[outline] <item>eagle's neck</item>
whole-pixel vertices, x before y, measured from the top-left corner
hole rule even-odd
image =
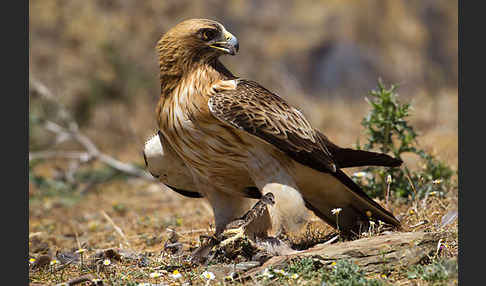
[[[185,69],[181,69],[176,73],[166,73],[161,71],[161,95],[158,103],[156,109],[158,123],[161,131],[170,127],[170,118],[174,118],[181,115],[186,116],[190,114],[197,114],[202,115],[201,108],[208,109],[207,103],[210,97],[214,94],[213,85],[228,81],[237,78],[216,59],[212,61],[201,63],[196,62],[189,68]],[[188,118],[178,118],[185,121]]]
[[[171,95],[176,87],[188,82],[188,78],[198,75],[203,77],[197,80],[206,84],[211,84],[217,81],[222,80],[235,79],[236,77],[216,58],[210,60],[190,61],[181,61],[176,63],[173,61],[168,61],[160,60],[160,73],[161,95],[163,97],[167,97]]]

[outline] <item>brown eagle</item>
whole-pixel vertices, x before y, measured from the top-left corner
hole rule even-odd
[[[326,222],[344,233],[356,233],[366,229],[370,220],[379,220],[398,227],[401,223],[390,213],[366,195],[360,187],[343,172],[341,168],[370,165],[398,167],[402,161],[383,154],[339,147],[312,126],[300,111],[256,82],[236,77],[218,60],[221,55],[235,55],[239,48],[238,40],[218,22],[205,19],[191,19],[180,23],[168,31],[158,42],[156,48],[159,57],[161,96],[156,109],[157,120],[164,142],[186,166],[195,188],[191,190],[175,190],[189,197],[205,197],[214,211],[216,234],[221,233],[227,224],[243,215],[262,195],[270,192],[274,194],[275,204],[268,207],[265,214],[248,226],[247,233],[251,238],[279,234],[282,230],[294,231],[304,223],[309,209]],[[338,216],[331,212],[337,208],[342,209]]]

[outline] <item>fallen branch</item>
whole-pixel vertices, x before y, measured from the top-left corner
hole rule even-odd
[[[301,257],[311,257],[318,260],[325,265],[330,265],[334,262],[341,259],[346,259],[357,264],[365,273],[376,273],[381,271],[385,268],[390,269],[395,269],[401,267],[407,267],[418,263],[426,259],[435,252],[438,242],[443,234],[426,232],[398,232],[379,236],[332,244],[320,244],[306,250],[283,256],[275,256],[266,261],[262,266],[252,269],[243,274],[242,278],[249,277],[258,273],[266,268],[282,266],[291,259]]]
[[[77,278],[72,279],[66,282],[61,283],[54,285],[57,286],[69,286],[79,284],[85,282],[89,282],[93,283],[90,285],[103,285],[102,281],[98,279],[94,279],[91,275],[85,275]]]
[[[118,234],[122,237],[127,245],[127,246],[131,248],[131,246],[127,238],[123,232],[120,227],[118,227],[108,215],[102,209],[101,212],[104,217],[105,217],[114,228]]]
[[[47,150],[49,151],[30,152],[29,155],[29,161],[39,159],[63,158],[70,159],[76,159],[82,161],[88,161],[90,156],[88,152],[76,151],[53,151]]]
[[[144,170],[127,163],[122,162],[106,154],[102,153],[90,139],[79,131],[78,125],[66,109],[54,96],[46,86],[31,77],[30,80],[30,93],[39,95],[42,98],[55,104],[57,108],[59,117],[67,127],[64,127],[50,120],[45,120],[43,127],[47,130],[55,134],[58,142],[63,140],[72,139],[79,143],[86,151],[51,151],[51,150],[36,152],[29,152],[29,161],[34,159],[59,157],[78,160],[83,163],[95,159],[99,160],[110,167],[126,174],[151,181],[155,181],[152,175]]]

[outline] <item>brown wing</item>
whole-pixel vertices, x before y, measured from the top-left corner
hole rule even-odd
[[[322,173],[317,174],[316,181],[325,181],[330,179],[317,176],[330,172],[330,176],[341,183],[323,189],[314,183],[311,184],[313,188],[304,187],[301,191],[306,202],[306,206],[327,222],[333,224],[334,217],[330,216],[329,205],[336,206],[335,202],[327,198],[337,199],[342,206],[344,213],[339,217],[340,223],[346,222],[347,230],[353,230],[358,227],[358,219],[363,218],[365,222],[369,220],[365,210],[370,210],[374,218],[397,226],[401,223],[390,213],[366,195],[363,190],[346,175],[340,168],[340,163],[344,167],[368,165],[399,165],[401,161],[382,154],[371,152],[341,148],[331,142],[321,133],[311,127],[309,123],[298,110],[288,105],[284,100],[252,81],[244,80],[239,80],[236,89],[223,91],[209,99],[209,108],[213,115],[221,121],[243,130],[258,137],[275,146],[299,163]],[[329,194],[330,190],[335,194]]]
[[[287,104],[283,99],[269,91],[255,82],[240,79],[235,90],[225,90],[210,98],[209,103],[209,109],[215,117],[224,122],[258,137],[273,145],[301,164],[306,165],[322,172],[336,172],[336,166],[331,154],[322,140],[300,111]]]
[[[395,167],[399,166],[403,163],[402,160],[386,155],[386,154],[368,151],[351,149],[352,148],[342,148],[333,143],[324,135],[317,130],[315,131],[321,138],[325,145],[331,153],[334,160],[339,168],[344,168],[366,166],[378,166]]]

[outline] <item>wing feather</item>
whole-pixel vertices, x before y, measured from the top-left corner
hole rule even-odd
[[[282,99],[255,82],[240,79],[235,90],[225,90],[212,97],[209,101],[209,107],[213,115],[220,120],[234,127],[238,128],[256,136],[274,145],[298,162],[318,170],[326,172],[331,171],[335,172],[335,168],[346,168],[372,165],[377,166],[398,167],[403,162],[398,158],[392,158],[386,154],[340,147],[330,141],[327,137],[317,130],[312,128],[301,112],[290,106]]]
[[[208,103],[210,111],[218,120],[245,131],[273,145],[298,162],[323,172],[336,172],[336,164],[333,159],[321,136],[313,128],[301,112],[288,104],[281,98],[253,81],[239,79],[235,90],[224,90],[211,97]]]
[[[282,99],[253,81],[239,80],[234,90],[224,90],[211,97],[208,103],[211,113],[219,120],[234,127],[245,131],[273,145],[296,161],[319,172],[328,173],[336,180],[340,182],[339,186],[332,189],[341,195],[330,194],[318,188],[303,188],[301,191],[307,207],[313,211],[324,220],[332,225],[336,225],[335,219],[326,208],[335,203],[327,198],[339,198],[341,204],[347,208],[344,213],[345,217],[340,217],[341,223],[347,222],[348,231],[358,226],[358,219],[363,218],[368,221],[366,210],[370,210],[375,218],[396,226],[400,225],[399,221],[390,213],[373,200],[339,168],[368,165],[397,166],[401,164],[401,160],[392,158],[384,154],[346,148],[341,148],[330,141],[316,129],[312,128],[310,124],[298,110],[290,106]]]
[[[342,148],[333,143],[324,135],[317,130],[316,131],[321,138],[325,145],[331,153],[336,163],[339,168],[344,168],[366,166],[377,166],[396,167],[400,166],[404,162],[398,158],[394,158],[386,154],[368,151],[351,149],[352,148]]]

